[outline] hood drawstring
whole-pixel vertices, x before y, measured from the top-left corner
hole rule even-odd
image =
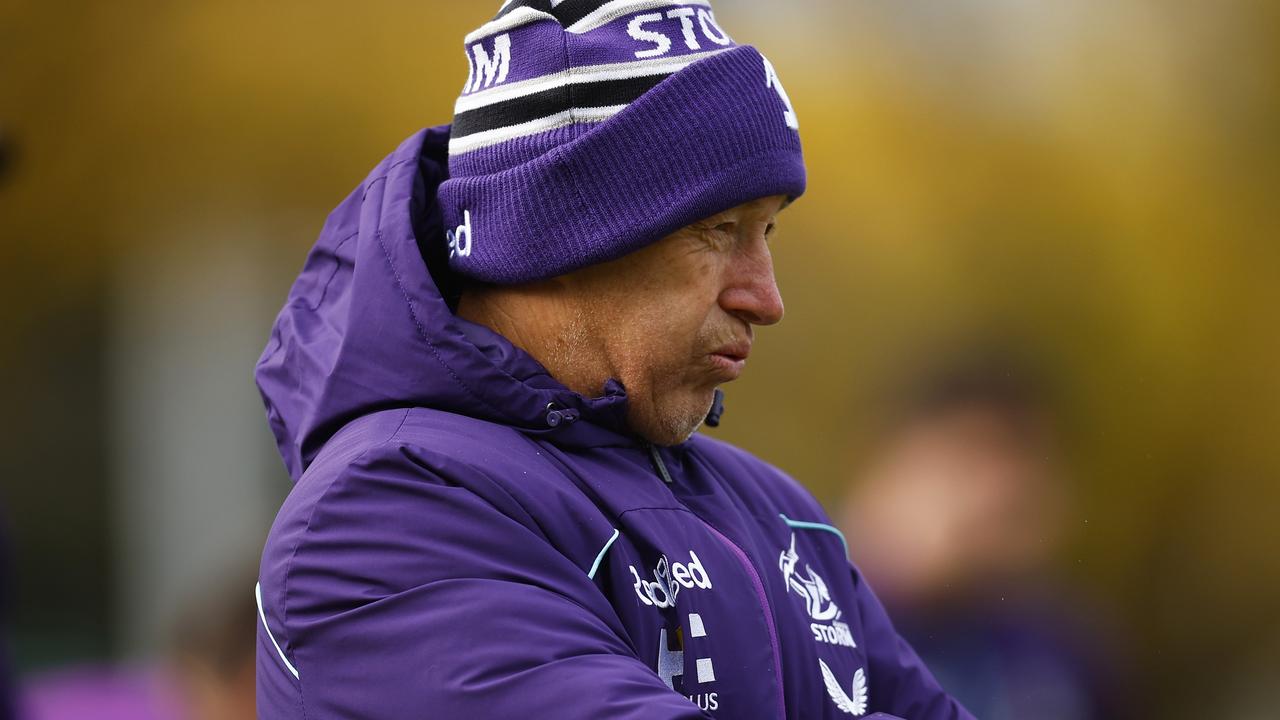
[[[709,427],[714,428],[720,426],[720,421],[724,411],[724,394],[723,390],[716,388],[714,392],[713,403],[705,419],[705,424]]]
[[[666,484],[672,485],[674,481],[666,467],[657,446],[649,445],[649,450],[651,459],[656,470]]]

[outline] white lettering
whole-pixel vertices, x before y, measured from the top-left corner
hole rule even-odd
[[[650,13],[636,16],[628,23],[627,31],[629,36],[638,41],[654,43],[656,47],[646,50],[641,50],[634,53],[636,58],[645,58],[661,56],[670,51],[672,43],[669,37],[662,33],[643,29],[642,25],[663,20],[662,13]]]
[[[680,18],[685,43],[688,48],[692,50],[700,50],[700,45],[694,31],[694,23],[693,19],[696,15],[697,11],[693,8],[686,8],[673,9],[668,12],[666,17],[672,19]]]
[[[630,566],[629,569],[635,579],[634,588],[638,597],[645,605],[652,606],[653,602],[648,598],[645,595],[642,591],[643,582],[634,566]]]
[[[811,631],[817,641],[829,644],[853,648],[857,647],[849,627],[846,623],[837,621],[832,625],[823,625],[816,623],[811,623]]]
[[[662,608],[674,607],[678,588],[671,582],[668,572],[668,560],[662,555],[654,571],[655,582],[643,580],[634,566],[630,566],[630,571],[635,579],[634,588],[639,599],[646,605]]]
[[[662,556],[655,569],[655,583],[646,583],[646,590],[653,600],[655,605],[659,607],[674,607],[679,588],[670,580],[667,557]],[[658,592],[662,597],[660,601],[658,598]]]
[[[672,577],[683,586],[690,589],[694,586],[688,568],[684,565],[677,563],[672,563]]]
[[[694,551],[690,551],[690,560],[688,567],[695,585],[701,589],[712,589],[712,583],[710,578]]]
[[[705,711],[713,711],[718,709],[718,693],[714,692],[694,695],[688,695],[687,698],[701,709]]]
[[[492,59],[482,43],[474,44],[471,49],[474,60],[469,78],[470,84],[469,92],[475,92],[482,87],[487,87],[505,82],[509,69],[511,57],[511,40],[509,34],[501,34],[494,39],[494,47]]]
[[[703,33],[708,39],[717,44],[724,46],[730,45],[733,41],[724,30],[717,23],[711,10],[703,8],[698,10],[698,15]]]
[[[464,222],[455,229],[445,232],[451,257],[457,256],[464,257],[469,257],[472,249],[472,235],[469,210],[464,210]]]
[[[646,581],[645,586],[645,591],[656,607],[663,608],[675,607],[675,593],[671,591],[670,586],[657,582],[650,583]]]
[[[791,101],[780,80],[777,75],[776,71],[768,59],[762,56],[766,73],[766,83],[768,87],[773,87],[785,105],[784,118],[788,127],[794,130],[798,130],[799,126],[798,117],[795,112]]]
[[[633,587],[639,599],[646,605],[662,608],[674,607],[681,588],[713,589],[713,585],[708,573],[696,554],[690,550],[690,559],[686,564],[670,562],[665,555],[661,556],[652,573],[653,581],[645,580],[634,566],[628,566],[635,580]]]

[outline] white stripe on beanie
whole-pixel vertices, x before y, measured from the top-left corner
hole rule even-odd
[[[459,97],[453,110],[456,114],[567,85],[674,73],[699,60],[724,52],[726,48],[720,48],[706,52],[630,62],[568,68],[556,73],[506,85],[501,85]]]

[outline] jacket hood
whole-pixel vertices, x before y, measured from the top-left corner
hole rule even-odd
[[[531,434],[548,435],[557,443],[583,446],[637,443],[625,423],[626,396],[620,383],[610,379],[599,398],[586,398],[562,386],[534,359],[495,332],[455,316],[446,298],[456,281],[449,271],[441,210],[436,201],[437,186],[447,178],[448,125],[421,130],[402,143],[330,214],[274,325],[269,342],[256,367],[255,379],[266,404],[268,420],[289,473],[296,481],[330,438],[350,421],[373,412],[402,407],[427,407],[500,423]]]

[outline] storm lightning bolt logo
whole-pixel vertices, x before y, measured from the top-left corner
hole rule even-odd
[[[792,533],[790,548],[782,552],[780,556],[779,565],[789,589],[804,599],[807,612],[816,621],[831,621],[840,617],[841,612],[834,602],[826,583],[807,563],[803,575],[798,571],[799,557],[795,547],[796,534]]]

